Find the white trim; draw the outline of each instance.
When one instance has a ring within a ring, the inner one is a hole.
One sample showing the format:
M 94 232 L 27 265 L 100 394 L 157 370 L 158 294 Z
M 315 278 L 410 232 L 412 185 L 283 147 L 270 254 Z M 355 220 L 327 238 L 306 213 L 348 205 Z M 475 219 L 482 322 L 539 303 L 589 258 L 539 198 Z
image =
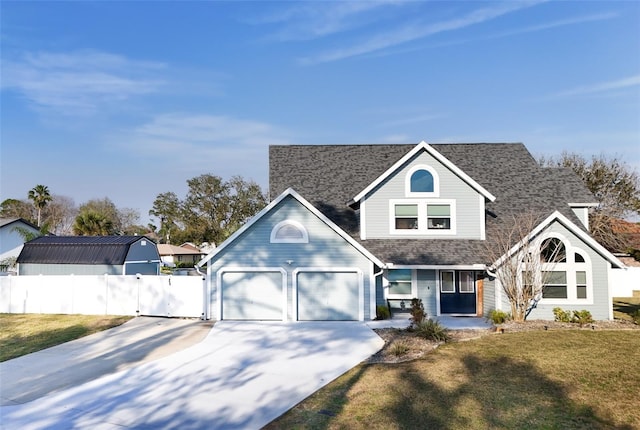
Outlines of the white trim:
M 377 316 L 377 309 L 376 282 L 375 265 L 370 261 L 369 276 L 369 319 L 374 320 Z
M 270 236 L 270 243 L 309 243 L 309 238 L 308 233 L 305 227 L 299 222 L 291 219 L 287 219 L 278 223 L 272 228 Z M 288 239 L 286 238 L 278 238 L 277 235 L 282 227 L 286 226 L 291 226 L 295 228 L 302 234 L 302 238 L 297 239 L 297 238 Z
M 550 215 L 531 231 L 527 237 L 523 239 L 515 245 L 504 255 L 492 264 L 494 268 L 501 265 L 505 261 L 513 255 L 526 243 L 542 232 L 549 225 L 556 220 L 586 244 L 596 251 L 604 258 L 614 265 L 619 268 L 625 268 L 624 264 L 616 257 L 608 251 L 583 230 L 559 212 L 555 211 Z
M 295 199 L 307 209 L 322 221 L 363 255 L 380 267 L 385 267 L 381 261 L 362 246 L 333 222 L 312 205 L 292 188 L 289 188 L 264 208 L 228 238 L 214 250 L 197 263 L 197 267 L 201 267 L 215 256 L 220 253 L 236 240 L 240 236 L 264 216 L 276 207 L 282 201 L 289 196 Z
M 586 208 L 590 208 L 588 207 L 594 208 L 599 206 L 599 203 L 568 203 L 569 206 L 573 208 L 580 208 L 582 207 Z
M 410 267 L 399 267 L 395 266 L 386 270 L 383 275 L 382 288 L 383 286 L 383 295 L 385 299 L 399 300 L 403 299 L 406 300 L 410 300 L 415 297 L 417 297 L 417 269 Z M 390 270 L 411 270 L 411 294 L 390 294 L 389 292 L 390 284 L 388 274 Z
M 542 264 L 541 271 L 566 272 L 566 278 L 567 298 L 563 299 L 559 298 L 550 299 L 541 298 L 539 304 L 560 305 L 594 305 L 593 266 L 589 255 L 580 248 L 572 245 L 571 241 L 567 237 L 560 233 L 554 232 L 548 232 L 540 236 L 540 245 L 546 240 L 553 238 L 560 240 L 565 248 L 565 256 L 566 262 L 550 263 Z M 586 271 L 586 277 L 587 299 L 577 299 L 577 288 L 576 271 Z M 576 251 L 585 259 L 585 263 L 575 263 L 575 257 Z
M 486 220 L 485 203 L 485 199 L 480 195 L 478 196 L 479 200 L 479 206 L 480 236 L 480 240 L 486 240 Z
M 436 170 L 431 166 L 425 164 L 421 164 L 412 167 L 407 173 L 405 177 L 405 197 L 439 197 L 439 184 L 440 186 L 439 176 Z M 433 183 L 433 192 L 411 192 L 411 181 L 413 174 L 420 170 L 424 170 L 432 175 Z
M 487 266 L 483 264 L 463 265 L 397 265 L 389 263 L 385 266 L 389 269 L 404 269 L 411 268 L 409 269 L 428 270 L 462 270 L 485 271 Z
M 365 200 L 363 200 L 360 205 L 360 209 L 359 207 L 360 213 L 359 221 L 360 227 L 360 236 L 361 240 L 365 240 L 367 239 L 366 228 L 366 221 Z
M 454 164 L 427 143 L 423 140 L 386 171 L 353 198 L 353 202 L 358 202 L 388 177 L 393 174 L 403 165 L 421 151 L 424 150 L 462 179 L 478 192 L 491 201 L 495 201 L 496 197 L 491 194 L 484 188 L 470 177 Z
M 299 321 L 298 308 L 298 282 L 297 277 L 300 272 L 314 273 L 320 273 L 324 272 L 335 273 L 356 273 L 358 276 L 358 321 L 364 321 L 364 276 L 362 270 L 356 267 L 298 267 L 292 273 L 292 280 L 293 310 L 292 317 L 294 321 Z
M 447 236 L 456 235 L 457 229 L 456 200 L 452 199 L 389 199 L 389 233 L 394 236 Z M 395 211 L 395 205 L 416 205 L 418 208 L 418 229 L 395 229 L 395 222 L 396 220 Z M 428 229 L 428 222 L 427 207 L 430 205 L 449 205 L 450 209 L 450 229 Z
M 222 274 L 227 273 L 262 272 L 279 272 L 282 276 L 282 321 L 287 321 L 287 271 L 280 267 L 257 267 L 227 266 L 219 269 L 216 273 L 216 291 L 217 311 L 218 309 L 217 318 L 218 320 L 222 320 L 223 313 L 222 300 Z

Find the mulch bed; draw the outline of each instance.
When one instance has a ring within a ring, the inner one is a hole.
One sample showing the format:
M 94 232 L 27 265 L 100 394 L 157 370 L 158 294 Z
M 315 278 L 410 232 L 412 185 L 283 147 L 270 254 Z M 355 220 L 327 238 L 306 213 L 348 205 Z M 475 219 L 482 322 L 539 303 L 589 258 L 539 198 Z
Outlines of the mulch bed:
M 510 321 L 487 330 L 448 330 L 451 337 L 450 342 L 456 342 L 473 340 L 484 336 L 504 333 L 543 330 L 551 331 L 556 330 L 640 330 L 640 326 L 628 321 L 619 320 L 607 321 L 598 321 L 581 327 L 577 324 L 542 320 L 533 320 L 520 323 Z M 418 359 L 435 350 L 443 343 L 425 339 L 406 329 L 387 328 L 383 329 L 376 329 L 375 332 L 383 339 L 385 343 L 382 349 L 364 362 L 366 363 L 400 363 Z

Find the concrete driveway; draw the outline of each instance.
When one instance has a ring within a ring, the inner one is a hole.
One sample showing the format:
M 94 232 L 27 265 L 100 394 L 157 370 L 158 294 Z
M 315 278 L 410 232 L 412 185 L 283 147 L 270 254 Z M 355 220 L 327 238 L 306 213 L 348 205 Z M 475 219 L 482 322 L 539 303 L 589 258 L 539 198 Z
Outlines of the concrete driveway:
M 379 350 L 384 343 L 365 323 L 353 322 L 276 323 L 219 321 L 202 342 L 163 358 L 88 382 L 25 404 L 0 408 L 0 421 L 5 429 L 159 429 L 259 429 L 317 390 Z

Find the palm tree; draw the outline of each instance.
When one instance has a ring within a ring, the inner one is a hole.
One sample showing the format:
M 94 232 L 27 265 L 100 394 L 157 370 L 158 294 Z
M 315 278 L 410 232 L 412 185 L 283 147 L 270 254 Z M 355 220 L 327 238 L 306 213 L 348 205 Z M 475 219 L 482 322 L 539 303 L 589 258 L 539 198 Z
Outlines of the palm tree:
M 44 207 L 52 200 L 48 187 L 44 185 L 37 185 L 28 192 L 28 198 L 33 201 L 34 206 L 37 210 L 37 226 L 40 227 L 41 225 L 41 212 Z

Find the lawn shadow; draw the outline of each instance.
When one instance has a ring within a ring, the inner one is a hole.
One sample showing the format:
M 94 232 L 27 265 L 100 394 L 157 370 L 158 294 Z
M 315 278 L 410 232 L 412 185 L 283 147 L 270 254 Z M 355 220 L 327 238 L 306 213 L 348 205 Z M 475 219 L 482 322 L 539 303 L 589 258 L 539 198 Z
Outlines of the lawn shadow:
M 460 359 L 461 367 L 450 375 L 450 379 L 444 381 L 429 375 L 428 364 L 422 361 L 415 362 L 405 368 L 400 377 L 403 395 L 397 396 L 397 402 L 384 413 L 388 419 L 396 424 L 396 428 L 409 429 L 458 429 L 462 428 L 477 429 L 607 429 L 632 430 L 632 426 L 617 426 L 606 419 L 598 416 L 591 407 L 577 404 L 571 400 L 565 387 L 549 378 L 529 363 L 505 357 L 486 358 L 473 354 L 467 354 Z

